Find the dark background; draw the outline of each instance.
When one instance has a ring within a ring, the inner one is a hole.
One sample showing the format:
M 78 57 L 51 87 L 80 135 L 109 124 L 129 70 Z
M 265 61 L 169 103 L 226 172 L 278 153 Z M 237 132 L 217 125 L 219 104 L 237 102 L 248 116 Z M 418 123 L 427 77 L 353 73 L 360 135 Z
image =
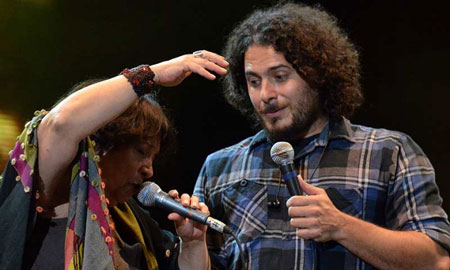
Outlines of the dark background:
M 62 1 L 50 0 L 16 1 L 1 0 L 0 8 L 0 110 L 14 114 L 23 124 L 36 109 L 48 108 L 75 83 L 92 78 L 115 76 L 124 68 L 144 63 L 152 64 L 201 49 L 220 52 L 227 33 L 247 14 L 256 7 L 265 7 L 276 1 L 227 1 L 185 0 L 145 1 Z M 449 67 L 450 53 L 448 48 L 450 23 L 445 9 L 436 2 L 419 5 L 401 1 L 302 1 L 314 5 L 318 3 L 337 17 L 340 23 L 360 50 L 362 66 L 362 84 L 366 102 L 351 121 L 359 124 L 397 130 L 407 133 L 421 146 L 433 163 L 446 211 L 450 210 L 449 172 L 446 158 L 450 145 L 446 136 L 449 132 L 447 91 L 450 85 Z M 179 147 L 177 154 L 171 157 L 168 163 L 157 168 L 154 179 L 164 189 L 176 188 L 183 192 L 191 192 L 202 163 L 208 153 L 237 142 L 254 133 L 245 119 L 227 105 L 222 97 L 220 84 L 192 76 L 178 87 L 161 89 L 160 101 L 166 107 L 178 131 Z

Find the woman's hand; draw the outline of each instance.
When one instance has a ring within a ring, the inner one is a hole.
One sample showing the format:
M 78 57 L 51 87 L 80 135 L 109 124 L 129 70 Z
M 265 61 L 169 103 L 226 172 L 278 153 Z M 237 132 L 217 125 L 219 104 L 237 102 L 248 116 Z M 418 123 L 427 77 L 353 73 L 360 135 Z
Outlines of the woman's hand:
M 205 234 L 208 226 L 200 224 L 182 216 L 176 213 L 170 213 L 167 219 L 174 220 L 177 233 L 182 239 L 185 242 L 196 240 L 205 241 Z M 176 199 L 179 199 L 182 205 L 193 209 L 197 209 L 206 214 L 209 214 L 209 210 L 207 206 L 203 203 L 199 202 L 199 198 L 195 196 L 190 197 L 187 193 L 182 194 L 181 199 L 179 197 L 177 190 L 172 190 L 168 192 L 170 196 Z
M 155 74 L 154 82 L 163 86 L 175 86 L 181 83 L 182 81 L 193 73 L 196 73 L 210 80 L 214 80 L 216 76 L 210 72 L 213 72 L 219 75 L 224 75 L 228 72 L 225 68 L 229 65 L 225 58 L 215 53 L 203 50 L 197 55 L 191 54 L 184 55 L 170 60 L 159 63 L 151 66 L 152 70 Z

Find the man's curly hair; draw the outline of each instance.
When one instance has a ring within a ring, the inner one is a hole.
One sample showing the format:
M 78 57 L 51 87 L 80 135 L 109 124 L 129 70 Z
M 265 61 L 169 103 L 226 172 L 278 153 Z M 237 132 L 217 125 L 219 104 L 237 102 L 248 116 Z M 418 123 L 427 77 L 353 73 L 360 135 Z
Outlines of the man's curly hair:
M 230 63 L 229 72 L 223 80 L 224 86 L 224 94 L 228 102 L 246 116 L 255 119 L 255 114 L 248 93 L 244 70 L 244 54 L 251 45 L 272 46 L 278 52 L 282 53 L 286 59 L 311 88 L 318 91 L 322 111 L 332 118 L 343 116 L 350 117 L 363 101 L 359 80 L 360 78 L 358 53 L 355 47 L 348 39 L 347 35 L 338 27 L 336 18 L 321 9 L 293 3 L 287 3 L 262 10 L 258 10 L 252 13 L 231 32 L 226 43 L 223 54 Z

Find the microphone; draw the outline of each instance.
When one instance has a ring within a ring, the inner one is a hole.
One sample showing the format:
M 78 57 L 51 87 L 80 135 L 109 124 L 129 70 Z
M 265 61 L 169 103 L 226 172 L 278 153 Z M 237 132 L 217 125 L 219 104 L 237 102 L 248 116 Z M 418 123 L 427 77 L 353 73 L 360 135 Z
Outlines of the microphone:
M 161 189 L 158 185 L 152 182 L 146 182 L 140 192 L 138 193 L 137 198 L 143 205 L 148 206 L 152 206 L 156 205 L 168 211 L 177 213 L 192 220 L 205 225 L 219 232 L 232 233 L 232 230 L 226 225 L 222 222 L 213 218 L 206 214 L 198 210 L 192 209 L 184 206 L 179 202 L 175 200 Z
M 299 184 L 295 170 L 293 166 L 294 151 L 292 146 L 287 142 L 276 142 L 272 147 L 270 152 L 272 160 L 279 166 L 283 178 L 286 183 L 289 192 L 291 196 L 302 195 L 302 191 Z

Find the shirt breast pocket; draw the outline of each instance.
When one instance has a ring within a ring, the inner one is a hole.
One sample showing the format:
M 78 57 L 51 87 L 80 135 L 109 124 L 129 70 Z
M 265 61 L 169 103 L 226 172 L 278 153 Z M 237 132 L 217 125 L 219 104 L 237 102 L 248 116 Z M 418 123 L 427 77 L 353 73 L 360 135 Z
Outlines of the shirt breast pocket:
M 362 190 L 357 188 L 348 188 L 336 187 L 332 186 L 330 187 L 326 187 L 324 188 L 328 196 L 338 210 L 355 217 L 362 217 L 363 211 L 363 201 Z
M 315 242 L 320 268 L 322 270 L 333 270 L 356 269 L 358 264 L 361 264 L 358 258 L 352 253 L 348 251 L 345 247 L 334 241 L 329 241 L 323 243 Z M 345 213 L 358 218 L 362 218 L 363 214 L 363 194 L 361 189 L 353 188 L 330 186 L 332 187 L 324 187 L 327 194 L 337 209 Z
M 248 242 L 253 240 L 260 236 L 266 229 L 268 217 L 267 210 L 267 189 L 265 185 L 243 179 L 238 182 L 225 189 L 222 195 L 222 203 L 224 207 L 225 215 L 229 225 L 233 231 L 239 232 L 239 237 L 242 242 Z

